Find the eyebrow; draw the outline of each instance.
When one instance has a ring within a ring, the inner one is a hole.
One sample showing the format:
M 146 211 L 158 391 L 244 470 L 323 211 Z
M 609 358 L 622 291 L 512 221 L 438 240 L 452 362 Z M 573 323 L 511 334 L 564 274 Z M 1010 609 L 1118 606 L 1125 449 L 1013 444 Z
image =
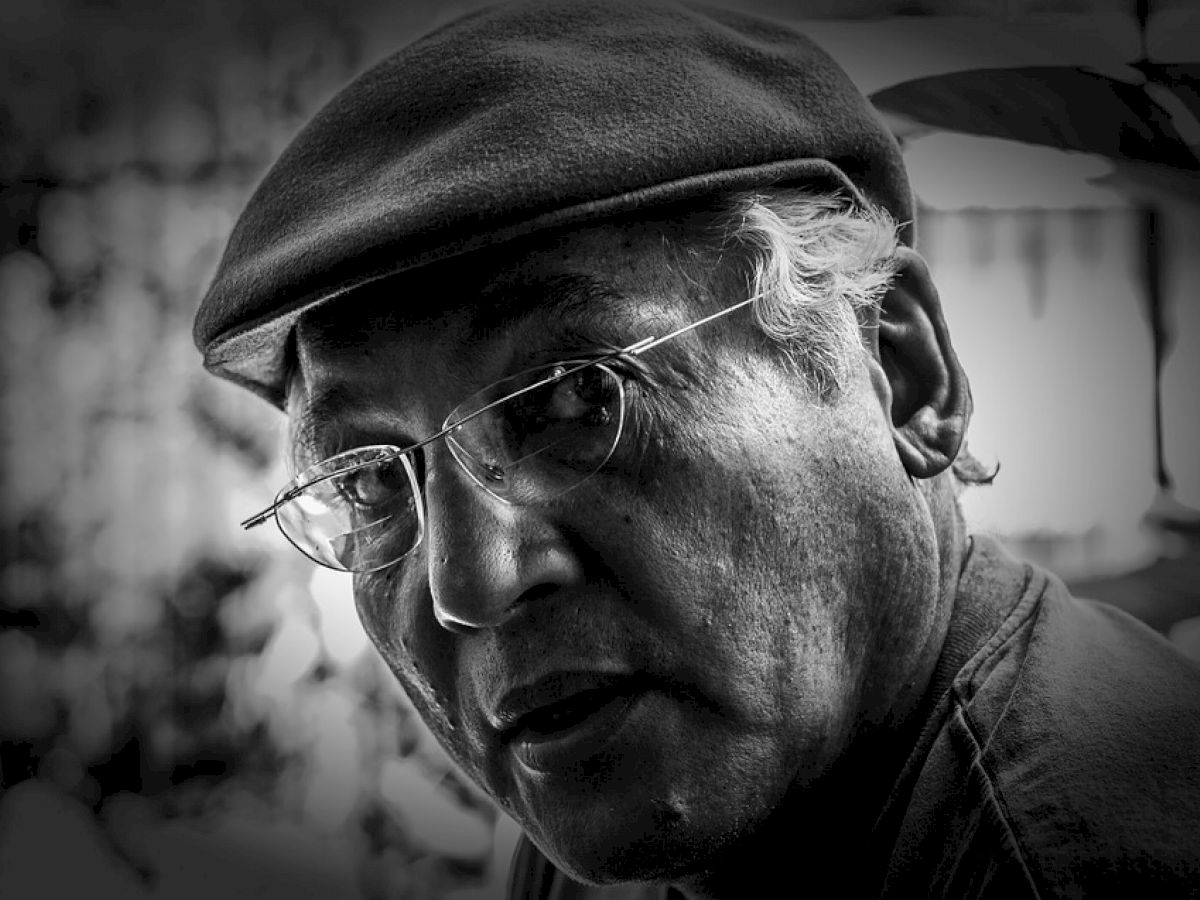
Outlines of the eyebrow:
M 484 335 L 503 327 L 517 328 L 539 314 L 582 326 L 600 325 L 606 312 L 611 323 L 613 313 L 633 307 L 633 298 L 618 290 L 611 282 L 593 275 L 570 273 L 559 273 L 548 276 L 502 283 L 483 292 L 472 316 L 472 330 L 477 335 Z

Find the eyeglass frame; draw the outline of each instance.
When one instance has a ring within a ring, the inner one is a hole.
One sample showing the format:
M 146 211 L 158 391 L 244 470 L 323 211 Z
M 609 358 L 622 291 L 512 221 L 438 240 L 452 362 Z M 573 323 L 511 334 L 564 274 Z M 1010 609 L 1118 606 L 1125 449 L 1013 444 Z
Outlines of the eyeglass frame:
M 381 458 L 357 463 L 280 491 L 273 503 L 241 522 L 239 527 L 248 531 L 274 517 L 286 539 L 276 514 L 280 508 L 301 495 L 314 484 L 352 472 L 357 469 L 402 457 L 450 435 L 471 420 L 522 395 L 591 367 L 629 356 L 635 357 L 678 336 L 754 303 L 761 296 L 757 294 L 676 329 L 662 336 L 647 336 L 627 346 L 582 363 L 556 375 L 536 382 L 490 402 L 430 436 L 406 447 L 397 449 Z M 425 501 L 424 492 L 416 485 L 415 491 L 421 504 Z M 341 454 L 339 453 L 313 464 L 318 466 Z M 400 561 L 402 556 L 387 565 Z M 457 464 L 463 465 L 456 457 Z M 467 472 L 475 482 L 474 476 Z

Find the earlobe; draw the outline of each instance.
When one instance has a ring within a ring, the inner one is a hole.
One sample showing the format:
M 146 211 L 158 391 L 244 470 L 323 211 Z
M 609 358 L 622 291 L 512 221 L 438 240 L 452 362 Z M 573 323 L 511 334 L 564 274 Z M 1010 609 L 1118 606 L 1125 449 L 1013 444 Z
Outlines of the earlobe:
M 959 452 L 973 407 L 968 380 L 956 357 L 928 267 L 920 255 L 905 246 L 900 251 L 902 266 L 881 305 L 876 346 L 882 372 L 876 374 L 876 390 L 890 418 L 896 449 L 909 475 L 919 478 L 930 478 L 949 467 Z

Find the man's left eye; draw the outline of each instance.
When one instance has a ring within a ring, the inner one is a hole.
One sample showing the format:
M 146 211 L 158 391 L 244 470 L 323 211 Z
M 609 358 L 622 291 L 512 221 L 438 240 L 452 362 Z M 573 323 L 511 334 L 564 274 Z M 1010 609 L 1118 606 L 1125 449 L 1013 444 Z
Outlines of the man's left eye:
M 614 375 L 601 368 L 594 366 L 570 374 L 547 386 L 546 393 L 539 398 L 539 417 L 545 425 L 574 423 L 589 425 L 600 425 L 607 424 L 611 412 L 609 408 L 617 399 L 618 388 Z
M 586 416 L 590 408 L 590 404 L 587 398 L 586 376 L 590 369 L 564 377 L 549 387 L 549 395 L 543 400 L 543 416 L 550 421 L 574 421 Z

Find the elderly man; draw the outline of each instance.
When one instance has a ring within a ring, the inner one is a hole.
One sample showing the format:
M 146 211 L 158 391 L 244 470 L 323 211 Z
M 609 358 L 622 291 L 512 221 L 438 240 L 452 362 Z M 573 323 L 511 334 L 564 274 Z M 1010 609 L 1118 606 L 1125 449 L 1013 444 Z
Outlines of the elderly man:
M 991 539 L 967 534 L 955 499 L 963 484 L 985 477 L 962 448 L 972 403 L 927 268 L 914 248 L 913 202 L 897 145 L 835 63 L 792 29 L 727 10 L 569 3 L 505 5 L 471 14 L 422 38 L 355 80 L 313 119 L 265 178 L 241 217 L 195 325 L 207 366 L 288 412 L 297 477 L 247 527 L 275 519 L 291 543 L 318 563 L 353 573 L 357 608 L 370 637 L 452 759 L 525 829 L 511 879 L 514 897 L 756 897 L 832 884 L 846 896 L 1037 897 L 1105 892 L 1183 895 L 1200 889 L 1200 673 L 1153 633 L 1116 611 L 1072 600 L 1055 578 L 1012 559 Z

